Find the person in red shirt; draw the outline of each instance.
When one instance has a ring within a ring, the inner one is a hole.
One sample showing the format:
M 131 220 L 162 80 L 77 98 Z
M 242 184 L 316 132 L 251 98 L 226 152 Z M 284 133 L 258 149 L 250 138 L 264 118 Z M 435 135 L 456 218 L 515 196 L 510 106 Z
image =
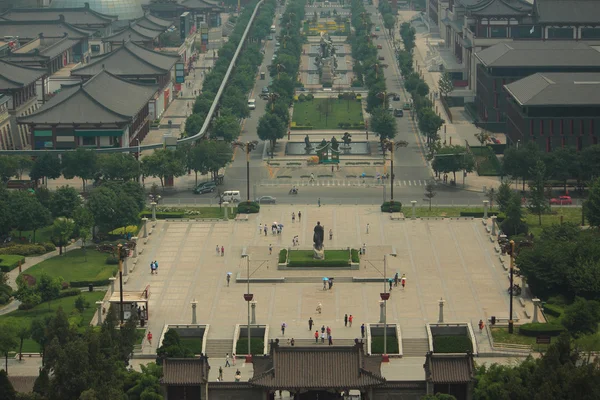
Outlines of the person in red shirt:
M 152 344 L 152 337 L 153 337 L 151 332 L 149 331 L 147 335 L 147 339 L 150 345 Z
M 318 330 L 316 330 L 314 334 L 315 339 L 317 344 L 318 344 L 319 334 Z
M 349 315 L 348 321 L 349 323 L 349 327 L 352 327 L 353 317 L 352 315 Z

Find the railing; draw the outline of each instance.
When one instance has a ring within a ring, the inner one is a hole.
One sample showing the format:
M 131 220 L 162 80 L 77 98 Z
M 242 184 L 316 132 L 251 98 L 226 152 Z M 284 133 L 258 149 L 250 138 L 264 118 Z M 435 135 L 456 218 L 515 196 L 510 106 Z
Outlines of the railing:
M 216 110 L 234 67 L 238 57 L 243 48 L 248 34 L 251 28 L 259 9 L 262 5 L 264 0 L 260 0 L 257 4 L 239 43 L 235 53 L 225 75 L 220 87 L 210 108 L 206 118 L 199 132 L 192 136 L 178 140 L 177 145 L 194 141 L 202 138 L 207 133 L 208 127 Z M 139 148 L 140 151 L 162 148 L 163 146 L 162 142 L 161 143 L 153 144 L 129 147 L 93 149 L 97 152 L 104 153 L 122 153 L 126 152 L 137 153 Z M 35 156 L 44 153 L 61 154 L 70 151 L 74 149 L 62 149 L 60 150 L 0 150 L 0 154 L 14 154 Z

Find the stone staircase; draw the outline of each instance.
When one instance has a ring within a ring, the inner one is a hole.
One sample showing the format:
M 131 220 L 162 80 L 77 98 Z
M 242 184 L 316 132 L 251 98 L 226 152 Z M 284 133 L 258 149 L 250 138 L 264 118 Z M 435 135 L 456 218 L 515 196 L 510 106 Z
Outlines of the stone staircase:
M 403 353 L 403 357 L 424 357 L 429 350 L 429 342 L 427 338 L 402 338 Z
M 319 339 L 319 343 L 317 344 L 314 339 L 294 339 L 294 347 L 329 347 L 327 338 L 324 343 L 321 343 L 321 339 Z M 335 339 L 334 337 L 332 347 L 349 346 L 354 346 L 354 339 Z M 283 347 L 287 347 L 291 346 L 287 343 L 287 339 L 281 340 L 280 338 L 279 345 Z
M 233 339 L 208 339 L 206 346 L 206 356 L 214 358 L 224 358 L 228 352 L 231 356 L 233 345 Z

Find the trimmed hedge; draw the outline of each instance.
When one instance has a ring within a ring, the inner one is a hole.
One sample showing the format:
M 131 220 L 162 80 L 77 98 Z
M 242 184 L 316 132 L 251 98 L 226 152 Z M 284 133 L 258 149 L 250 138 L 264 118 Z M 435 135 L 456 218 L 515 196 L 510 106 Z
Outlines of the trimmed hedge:
M 324 268 L 333 268 L 348 267 L 349 265 L 348 261 L 340 260 L 330 260 L 324 259 L 326 260 L 314 260 L 314 263 L 308 262 L 303 260 L 301 261 L 289 261 L 287 266 L 292 268 L 299 267 Z
M 467 336 L 443 335 L 433 336 L 433 349 L 435 353 L 461 353 L 472 352 L 473 349 L 471 339 Z
M 384 202 L 381 206 L 381 211 L 384 212 L 400 212 L 402 207 L 402 203 L 399 201 L 394 201 L 392 206 L 391 207 L 391 202 Z
M 258 213 L 260 210 L 260 205 L 256 202 L 240 202 L 238 205 L 238 213 L 250 214 L 251 213 Z
M 384 344 L 384 336 L 371 336 L 371 354 L 383 354 Z M 386 349 L 388 354 L 399 354 L 399 349 L 397 337 L 392 335 L 387 335 L 387 344 Z M 335 344 L 335 338 L 334 341 Z
M 77 296 L 81 295 L 82 291 L 79 289 L 75 288 L 71 288 L 69 289 L 61 290 L 59 294 L 59 298 Z
M 41 255 L 47 252 L 45 245 L 39 244 L 15 244 L 9 246 L 0 248 L 0 255 L 15 255 L 26 256 Z
M 279 253 L 279 258 L 278 262 L 281 264 L 285 263 L 287 259 L 287 249 L 281 249 Z
M 559 306 L 553 304 L 549 304 L 548 303 L 544 304 L 543 309 L 544 313 L 557 318 L 560 318 L 562 314 L 563 310 L 563 308 Z
M 360 261 L 359 253 L 357 249 L 351 249 L 351 259 L 352 263 L 359 263 Z
M 253 355 L 260 355 L 264 354 L 264 339 L 261 337 L 251 337 L 251 351 Z M 246 355 L 248 348 L 248 341 L 247 337 L 239 337 L 236 346 L 236 356 Z
M 156 218 L 158 219 L 177 218 L 184 218 L 185 214 L 184 212 L 168 212 L 164 211 L 158 212 L 157 210 L 156 214 Z M 150 211 L 142 211 L 139 215 L 140 218 L 151 218 L 152 216 L 152 212 Z
M 469 211 L 461 211 L 460 214 L 461 217 L 466 217 L 483 218 L 484 216 L 484 212 L 474 211 L 473 212 Z M 492 211 L 488 211 L 488 217 L 497 216 L 501 213 L 500 212 Z
M 22 265 L 25 261 L 25 257 L 21 255 L 2 255 L 0 258 L 0 271 L 5 272 L 9 272 L 18 267 L 20 261 Z
M 527 323 L 519 327 L 519 333 L 525 336 L 535 337 L 538 336 L 559 336 L 565 329 L 562 325 L 550 323 Z
M 110 280 L 106 279 L 104 280 L 94 280 L 86 281 L 88 280 L 80 281 L 72 281 L 70 282 L 70 286 L 74 288 L 82 287 L 86 287 L 91 284 L 92 285 L 97 287 L 98 286 L 107 286 L 110 284 Z

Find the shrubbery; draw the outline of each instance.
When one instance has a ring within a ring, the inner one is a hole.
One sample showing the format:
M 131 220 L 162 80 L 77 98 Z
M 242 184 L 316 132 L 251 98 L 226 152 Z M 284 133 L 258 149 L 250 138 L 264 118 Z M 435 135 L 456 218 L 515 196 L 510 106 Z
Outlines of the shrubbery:
M 281 264 L 285 263 L 287 259 L 287 249 L 281 249 L 279 253 L 279 258 L 278 262 Z
M 533 337 L 540 336 L 558 336 L 565 331 L 564 327 L 558 324 L 548 323 L 528 323 L 520 326 L 519 328 L 519 332 L 521 335 Z
M 433 349 L 435 353 L 464 353 L 473 351 L 472 342 L 468 336 L 458 335 L 443 335 L 439 336 L 433 336 Z
M 25 257 L 20 255 L 2 255 L 0 258 L 0 271 L 5 272 L 9 272 L 18 267 L 19 263 L 23 264 L 25 261 Z
M 260 210 L 260 205 L 256 202 L 240 202 L 238 205 L 238 213 L 242 214 L 258 213 Z
M 0 248 L 0 255 L 15 255 L 28 256 L 41 255 L 47 252 L 45 245 L 39 244 L 14 244 L 6 247 Z M 56 248 L 52 244 L 53 250 Z
M 381 206 L 381 211 L 384 212 L 401 212 L 402 204 L 400 201 L 394 201 L 393 204 L 390 202 L 384 202 Z

